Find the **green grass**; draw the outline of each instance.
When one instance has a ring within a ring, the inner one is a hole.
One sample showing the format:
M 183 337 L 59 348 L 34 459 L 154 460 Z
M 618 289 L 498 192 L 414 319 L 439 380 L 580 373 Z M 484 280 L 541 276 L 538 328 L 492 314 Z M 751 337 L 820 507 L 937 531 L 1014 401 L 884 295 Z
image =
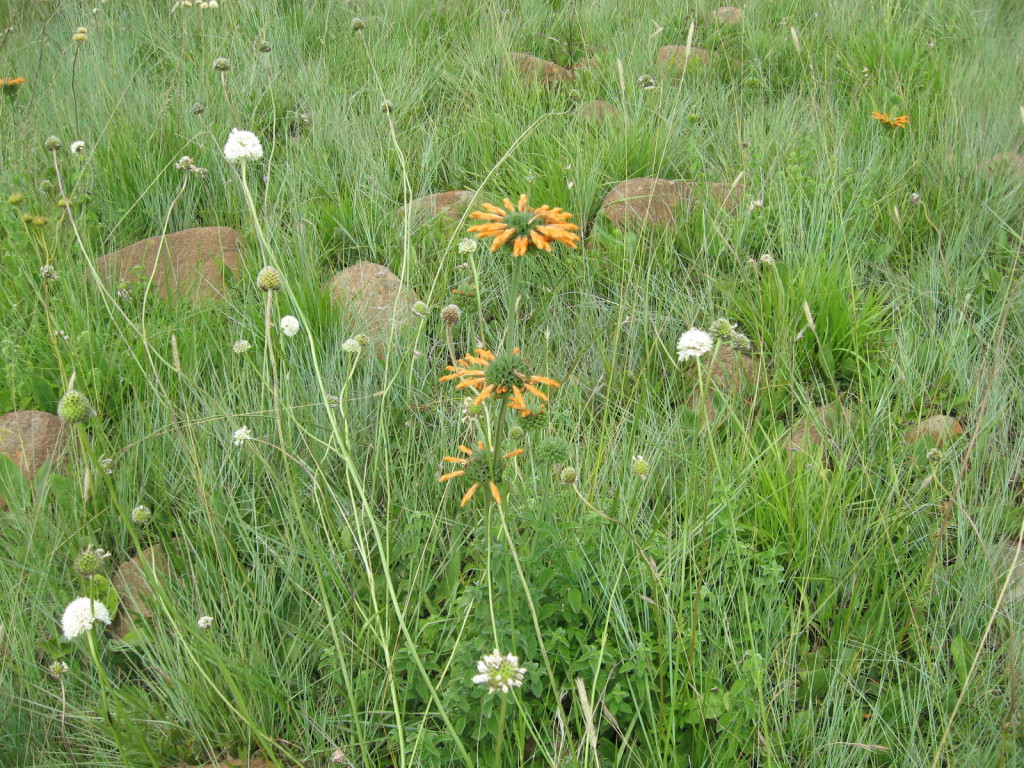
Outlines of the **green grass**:
M 1024 92 L 1017 52 L 1024 11 L 999 0 L 748 2 L 741 27 L 717 28 L 706 20 L 715 3 L 567 1 L 222 2 L 216 11 L 140 2 L 77 3 L 0 0 L 0 75 L 28 80 L 0 97 L 0 193 L 25 198 L 0 210 L 0 411 L 55 408 L 72 377 L 100 414 L 73 436 L 71 461 L 29 484 L 0 464 L 0 576 L 0 765 L 169 766 L 260 755 L 275 765 L 328 766 L 334 750 L 373 768 L 428 766 L 1017 766 L 1024 760 L 1020 705 L 1021 603 L 999 599 L 1007 568 L 994 554 L 1022 530 L 1022 177 L 981 168 L 990 157 L 1019 149 Z M 513 337 L 537 372 L 562 381 L 542 428 L 504 442 L 527 450 L 505 470 L 501 508 L 484 491 L 460 508 L 464 482 L 437 483 L 442 457 L 478 437 L 461 419 L 462 393 L 437 380 L 448 361 L 440 308 L 479 277 L 452 336 L 459 351 Z M 591 235 L 588 248 L 523 258 L 519 320 L 507 329 L 515 282 L 510 254 L 478 251 L 465 271 L 457 233 L 407 226 L 393 214 L 407 198 L 454 189 L 480 190 L 479 201 L 519 195 L 570 210 Z M 225 299 L 196 306 L 135 294 L 123 300 L 93 278 L 97 257 L 144 237 L 206 224 L 233 226 L 246 236 L 249 256 Z M 113 552 L 106 573 L 155 542 L 164 545 L 177 575 L 156 586 L 153 613 L 125 643 L 104 633 L 59 643 L 61 611 L 87 588 L 72 562 L 89 543 Z M 364 259 L 387 265 L 431 307 L 430 315 L 354 358 L 340 349 L 354 328 L 323 287 L 334 271 Z M 745 185 L 737 212 L 694 211 L 669 232 L 622 232 L 596 216 L 608 188 L 627 177 L 652 176 Z M 677 363 L 676 337 L 725 315 L 752 339 L 760 375 L 755 394 L 719 397 L 710 423 L 687 405 L 706 381 L 706 360 Z M 850 409 L 815 468 L 793 473 L 785 447 L 789 429 L 823 403 Z M 525 83 L 501 62 L 513 50 L 568 64 L 593 55 L 598 67 L 561 90 Z M 907 425 L 936 412 L 956 415 L 967 430 L 934 461 L 902 440 Z M 477 660 L 497 646 L 528 668 L 524 685 L 504 698 L 470 682 Z M 257 133 L 267 155 L 247 173 L 257 216 L 220 151 L 233 125 Z M 673 79 L 655 67 L 658 46 L 684 43 L 724 54 Z M 267 261 L 282 269 L 287 287 L 274 298 L 268 360 L 263 298 L 254 276 Z M 565 486 L 537 448 L 550 437 L 565 440 L 579 482 Z M 592 127 L 575 117 L 579 100 L 612 101 L 623 121 Z M 184 186 L 174 163 L 185 153 L 210 172 Z M 871 110 L 911 115 L 910 128 L 890 131 L 869 118 Z M 275 330 L 281 315 L 301 317 L 301 334 L 289 340 Z M 257 439 L 236 449 L 230 436 L 245 424 Z M 148 527 L 130 524 L 137 504 L 154 511 Z M 646 480 L 629 470 L 637 453 L 652 465 Z M 58 681 L 45 672 L 58 656 L 71 670 Z M 55 284 L 39 279 L 44 262 L 59 270 Z M 22 225 L 24 212 L 49 218 L 45 226 Z M 113 475 L 97 471 L 99 457 L 115 458 Z M 244 357 L 230 351 L 240 337 L 254 345 Z M 212 67 L 216 57 L 231 59 L 224 80 Z M 654 91 L 635 85 L 645 72 L 658 79 Z M 42 147 L 51 134 L 64 142 L 57 154 Z M 771 252 L 775 267 L 747 264 Z

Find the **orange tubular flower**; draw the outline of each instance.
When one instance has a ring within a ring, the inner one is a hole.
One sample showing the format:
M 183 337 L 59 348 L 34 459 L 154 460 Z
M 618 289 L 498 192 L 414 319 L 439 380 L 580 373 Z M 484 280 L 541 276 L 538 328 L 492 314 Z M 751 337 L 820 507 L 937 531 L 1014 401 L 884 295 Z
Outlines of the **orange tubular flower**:
M 468 227 L 468 231 L 475 234 L 478 239 L 493 238 L 490 249 L 492 253 L 511 240 L 513 244 L 513 256 L 518 257 L 526 254 L 531 249 L 552 252 L 552 242 L 559 242 L 573 249 L 578 247 L 579 235 L 574 231 L 580 228 L 568 220 L 572 218 L 571 213 L 545 205 L 535 208 L 528 207 L 526 194 L 521 194 L 516 206 L 507 197 L 503 201 L 505 208 L 487 203 L 483 204 L 484 210 L 471 212 L 470 218 L 486 222 Z
M 27 80 L 23 77 L 18 77 L 14 78 L 0 78 L 0 86 L 6 88 L 15 87 L 23 84 Z
M 497 356 L 489 350 L 477 349 L 474 355 L 467 355 L 454 365 L 445 367 L 450 373 L 440 378 L 441 382 L 459 380 L 456 389 L 472 388 L 478 392 L 473 404 L 478 404 L 493 396 L 508 397 L 508 405 L 521 413 L 528 410 L 523 396 L 524 390 L 544 401 L 548 401 L 548 395 L 538 388 L 537 384 L 558 388 L 560 383 L 550 378 L 531 374 L 517 347 L 512 353 L 503 353 Z
M 876 120 L 889 127 L 896 127 L 903 128 L 910 124 L 910 118 L 906 115 L 899 116 L 894 118 L 885 113 L 875 111 L 871 113 L 871 117 Z
M 445 456 L 443 461 L 460 465 L 461 469 L 443 474 L 438 478 L 439 482 L 445 482 L 454 478 L 466 476 L 472 483 L 461 499 L 460 506 L 465 506 L 472 498 L 481 485 L 487 484 L 496 503 L 501 505 L 502 499 L 497 483 L 501 481 L 501 476 L 506 460 L 524 453 L 524 449 L 517 449 L 506 453 L 492 466 L 492 451 L 485 447 L 484 441 L 479 441 L 477 450 L 473 451 L 461 444 L 457 449 L 466 456 Z

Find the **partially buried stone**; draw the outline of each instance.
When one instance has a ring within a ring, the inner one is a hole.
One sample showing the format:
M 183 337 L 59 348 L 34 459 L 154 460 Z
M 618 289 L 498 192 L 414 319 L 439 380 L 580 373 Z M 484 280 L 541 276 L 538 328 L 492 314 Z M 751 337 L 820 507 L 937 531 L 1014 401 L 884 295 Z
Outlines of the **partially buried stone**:
M 402 284 L 398 276 L 385 266 L 366 261 L 361 261 L 337 273 L 331 280 L 330 287 L 332 298 L 340 304 L 350 325 L 348 330 L 365 333 L 372 337 L 387 336 L 390 327 L 400 328 L 414 325 L 415 317 L 411 311 L 418 298 L 412 289 Z
M 575 74 L 571 71 L 552 62 L 521 52 L 515 52 L 508 55 L 509 64 L 516 68 L 527 83 L 539 82 L 545 85 L 557 85 L 563 83 L 570 82 L 575 79 Z
M 722 6 L 712 11 L 710 14 L 712 21 L 720 25 L 728 26 L 740 24 L 743 19 L 743 9 L 733 6 Z
M 734 406 L 738 408 L 747 398 L 753 405 L 753 397 L 759 373 L 758 363 L 750 356 L 737 352 L 722 343 L 717 348 L 702 358 L 700 364 L 705 366 L 704 374 L 703 407 L 701 407 L 701 390 L 698 386 L 691 396 L 687 406 L 694 410 L 702 410 L 704 418 L 711 422 L 716 414 L 715 405 L 715 393 L 733 401 Z
M 619 116 L 619 110 L 615 105 L 609 102 L 600 100 L 593 100 L 583 103 L 580 107 L 578 113 L 580 118 L 586 122 L 593 124 L 602 124 Z
M 612 224 L 624 227 L 650 225 L 656 228 L 670 228 L 675 226 L 678 214 L 690 211 L 702 202 L 711 207 L 717 207 L 730 212 L 736 209 L 744 190 L 743 186 L 720 183 L 705 184 L 652 177 L 627 179 L 614 186 L 604 198 L 600 210 Z
M 964 429 L 958 420 L 951 416 L 938 414 L 923 419 L 906 430 L 904 437 L 905 443 L 909 445 L 921 441 L 926 441 L 938 448 L 964 433 Z
M 134 629 L 136 620 L 140 618 L 150 618 L 154 615 L 153 581 L 166 584 L 166 580 L 172 575 L 172 569 L 162 545 L 157 544 L 142 551 L 133 558 L 121 564 L 114 573 L 111 583 L 117 592 L 121 602 L 117 615 L 109 630 L 115 637 L 122 638 Z
M 13 461 L 27 480 L 31 482 L 42 467 L 49 460 L 54 465 L 59 464 L 64 455 L 68 439 L 68 432 L 63 427 L 59 418 L 55 414 L 34 410 L 23 410 L 0 415 L 0 453 Z M 5 501 L 0 497 L 0 507 L 5 507 Z
M 708 64 L 712 57 L 712 52 L 702 48 L 683 45 L 665 45 L 658 49 L 656 56 L 657 63 L 664 70 L 674 74 L 679 74 L 687 67 L 697 64 Z
M 842 427 L 849 424 L 852 415 L 849 410 L 835 403 L 818 407 L 813 414 L 804 415 L 795 421 L 784 442 L 784 448 L 789 457 L 789 469 L 794 472 L 817 464 L 820 458 L 822 468 L 830 468 L 839 452 L 838 438 Z
M 464 212 L 473 199 L 475 193 L 465 190 L 455 190 L 428 195 L 414 199 L 397 211 L 396 215 L 400 220 L 408 216 L 413 227 L 419 227 L 438 220 L 442 220 L 446 226 L 460 221 Z
M 202 227 L 171 233 L 162 238 L 157 236 L 143 240 L 101 257 L 97 262 L 98 271 L 109 284 L 116 285 L 122 281 L 147 284 L 152 276 L 154 290 L 162 297 L 181 297 L 193 302 L 223 295 L 226 274 L 236 275 L 245 243 L 238 232 L 228 227 Z

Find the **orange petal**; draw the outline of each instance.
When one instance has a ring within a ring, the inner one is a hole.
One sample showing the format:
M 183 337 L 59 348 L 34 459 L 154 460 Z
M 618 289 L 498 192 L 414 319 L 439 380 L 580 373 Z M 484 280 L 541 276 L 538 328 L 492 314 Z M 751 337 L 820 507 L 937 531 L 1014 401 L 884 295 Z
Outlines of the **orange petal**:
M 468 503 L 479 487 L 480 483 L 474 483 L 468 490 L 462 498 L 461 501 L 460 506 L 464 506 Z
M 455 457 L 445 456 L 443 460 L 450 463 L 455 463 L 463 465 L 467 464 L 467 459 L 459 457 Z
M 487 398 L 493 393 L 494 389 L 494 385 L 487 384 L 479 393 L 472 404 L 477 405 Z
M 527 209 L 527 194 L 521 194 L 518 201 L 518 210 L 521 212 L 525 212 Z
M 495 238 L 490 249 L 493 252 L 509 241 L 516 233 L 516 230 L 512 229 L 508 229 L 503 233 Z
M 526 236 L 516 237 L 514 244 L 513 251 L 513 257 L 524 256 L 528 249 L 529 244 L 529 240 Z
M 452 472 L 443 475 L 438 478 L 439 482 L 444 482 L 456 477 L 462 476 L 465 474 L 465 470 L 460 470 Z
M 546 402 L 549 400 L 548 396 L 530 383 L 524 383 L 524 388 Z
M 525 453 L 525 449 L 521 448 L 514 450 L 504 454 L 503 458 L 506 459 L 511 458 L 515 456 L 521 455 Z
M 504 198 L 503 203 L 509 212 L 515 212 L 515 208 L 509 199 L 510 198 Z
M 558 388 L 561 385 L 556 380 L 546 377 L 534 375 L 535 376 L 531 376 L 531 381 L 535 383 L 540 383 Z
M 494 205 L 490 203 L 485 203 L 481 206 L 487 211 L 504 216 L 506 212 L 498 206 Z
M 467 447 L 463 445 L 459 445 L 458 450 L 463 452 L 471 456 L 473 452 Z
M 489 486 L 493 497 L 496 503 L 500 505 L 502 504 L 502 499 L 498 487 L 493 481 L 489 481 Z

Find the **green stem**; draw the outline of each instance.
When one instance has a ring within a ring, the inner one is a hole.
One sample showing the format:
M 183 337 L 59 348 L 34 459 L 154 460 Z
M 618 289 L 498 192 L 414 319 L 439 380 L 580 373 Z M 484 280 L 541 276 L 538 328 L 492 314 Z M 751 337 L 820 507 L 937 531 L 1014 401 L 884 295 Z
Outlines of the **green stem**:
M 505 723 L 507 712 L 507 694 L 501 693 L 501 705 L 499 717 L 497 741 L 493 757 L 492 764 L 493 768 L 497 768 L 501 763 L 501 756 L 504 738 L 505 727 Z

